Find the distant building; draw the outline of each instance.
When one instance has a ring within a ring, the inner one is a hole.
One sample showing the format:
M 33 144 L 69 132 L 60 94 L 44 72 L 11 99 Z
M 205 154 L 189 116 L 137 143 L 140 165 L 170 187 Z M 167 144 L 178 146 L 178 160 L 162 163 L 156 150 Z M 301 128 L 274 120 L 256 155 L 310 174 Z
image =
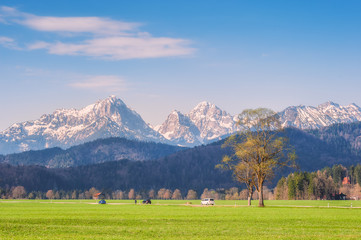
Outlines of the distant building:
M 105 194 L 103 193 L 95 193 L 93 196 L 94 199 L 105 199 Z
M 346 185 L 351 183 L 350 180 L 350 178 L 348 177 L 344 177 L 343 182 L 342 180 L 342 185 Z

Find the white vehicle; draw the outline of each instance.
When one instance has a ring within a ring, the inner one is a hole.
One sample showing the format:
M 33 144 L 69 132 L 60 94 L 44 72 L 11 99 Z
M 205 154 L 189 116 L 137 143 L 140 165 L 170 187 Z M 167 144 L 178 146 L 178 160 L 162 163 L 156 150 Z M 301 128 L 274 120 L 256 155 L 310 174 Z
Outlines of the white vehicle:
M 214 199 L 210 198 L 204 198 L 206 199 L 202 199 L 201 202 L 202 205 L 214 205 L 215 204 Z

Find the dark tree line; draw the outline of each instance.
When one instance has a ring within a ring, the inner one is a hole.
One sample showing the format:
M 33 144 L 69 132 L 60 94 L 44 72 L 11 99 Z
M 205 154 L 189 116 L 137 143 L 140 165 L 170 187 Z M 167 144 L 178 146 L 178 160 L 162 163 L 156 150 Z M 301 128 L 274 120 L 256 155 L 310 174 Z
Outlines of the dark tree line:
M 21 153 L 11 154 L 4 156 L 0 156 L 0 162 L 7 163 L 14 165 L 35 165 L 46 166 L 52 168 L 63 168 L 84 165 L 94 164 L 125 159 L 137 161 L 142 161 L 158 159 L 165 156 L 170 155 L 178 151 L 184 150 L 186 148 L 164 144 L 151 142 L 144 142 L 122 138 L 109 138 L 105 139 L 100 139 L 72 147 L 66 150 L 59 148 L 54 148 L 36 151 L 29 151 Z
M 222 172 L 214 167 L 220 160 L 227 150 L 221 148 L 220 143 L 211 145 L 197 147 L 153 161 L 137 161 L 123 160 L 83 166 L 67 168 L 60 168 L 56 169 L 39 166 L 12 166 L 8 164 L 0 164 L 0 187 L 23 185 L 29 191 L 46 191 L 50 189 L 61 189 L 67 191 L 77 189 L 87 189 L 94 187 L 101 190 L 106 189 L 116 190 L 117 189 L 158 189 L 162 188 L 173 189 L 179 189 L 183 192 L 190 188 L 199 192 L 206 188 L 228 188 L 236 185 L 231 178 L 229 173 Z

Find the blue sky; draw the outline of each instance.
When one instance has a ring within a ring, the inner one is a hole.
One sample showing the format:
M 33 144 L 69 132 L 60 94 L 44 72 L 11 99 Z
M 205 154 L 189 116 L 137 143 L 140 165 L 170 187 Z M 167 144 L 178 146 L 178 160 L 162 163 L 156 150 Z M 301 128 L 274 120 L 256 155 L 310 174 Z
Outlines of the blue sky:
M 244 108 L 266 107 L 279 110 L 291 105 L 317 105 L 330 100 L 345 105 L 351 103 L 361 104 L 361 46 L 361 1 L 342 1 L 197 1 L 81 1 L 33 1 L 1 0 L 0 5 L 0 99 L 0 131 L 14 123 L 38 118 L 45 113 L 50 113 L 59 108 L 80 108 L 114 94 L 140 114 L 147 123 L 160 124 L 172 110 L 176 109 L 186 113 L 198 103 L 205 100 L 213 103 L 232 114 L 240 113 Z

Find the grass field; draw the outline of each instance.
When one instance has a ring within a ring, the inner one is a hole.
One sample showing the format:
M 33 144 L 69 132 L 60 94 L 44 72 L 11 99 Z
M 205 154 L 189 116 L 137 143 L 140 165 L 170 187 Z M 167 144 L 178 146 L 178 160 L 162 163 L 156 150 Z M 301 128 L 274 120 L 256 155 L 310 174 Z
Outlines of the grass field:
M 266 208 L 244 207 L 247 201 L 216 201 L 217 206 L 199 207 L 200 201 L 192 201 L 192 205 L 184 205 L 185 201 L 170 201 L 154 200 L 152 205 L 134 205 L 134 201 L 109 201 L 107 205 L 89 204 L 96 202 L 92 200 L 68 200 L 48 201 L 26 200 L 20 201 L 6 200 L 0 202 L 0 239 L 334 239 L 338 238 L 355 239 L 361 239 L 361 201 L 265 201 Z

